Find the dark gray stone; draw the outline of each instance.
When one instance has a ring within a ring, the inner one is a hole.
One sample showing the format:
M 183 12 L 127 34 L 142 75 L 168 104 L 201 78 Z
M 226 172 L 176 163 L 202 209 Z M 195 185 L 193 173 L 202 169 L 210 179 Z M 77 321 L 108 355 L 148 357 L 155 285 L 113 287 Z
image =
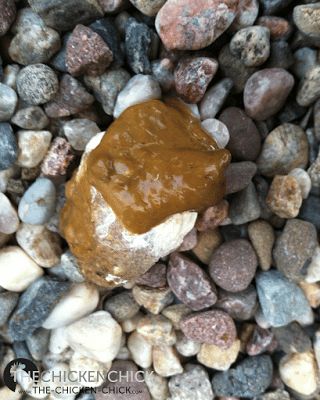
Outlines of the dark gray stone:
M 238 192 L 246 188 L 250 183 L 254 175 L 256 174 L 257 168 L 256 164 L 250 161 L 239 162 L 231 163 L 228 167 L 225 173 L 226 181 L 226 194 L 230 194 Z
M 66 48 L 67 42 L 71 34 L 72 33 L 66 33 L 63 37 L 62 39 L 62 43 L 61 47 L 59 51 L 51 60 L 50 64 L 57 70 L 64 73 L 67 73 L 68 71 L 66 64 Z
M 10 292 L 3 292 L 1 293 L 0 294 L 0 326 L 3 326 L 7 321 L 11 313 L 15 307 L 18 302 L 19 297 L 18 293 Z
M 301 209 L 300 208 L 299 218 L 310 222 L 315 225 L 315 226 L 319 231 L 320 229 L 320 198 L 317 196 L 310 195 L 305 201 L 304 199 Z
M 48 350 L 49 339 L 50 335 L 50 331 L 43 328 L 38 328 L 30 335 L 26 338 L 26 343 L 29 351 L 33 358 L 38 361 L 41 361 Z
M 5 122 L 0 122 L 0 171 L 10 168 L 16 160 L 18 155 L 18 148 L 15 136 L 13 132 L 12 128 L 10 124 Z
M 272 329 L 277 341 L 279 348 L 283 351 L 288 354 L 293 353 L 297 353 L 308 352 L 312 346 L 311 341 L 308 335 L 305 331 L 297 322 L 293 322 L 286 326 L 275 328 Z
M 251 181 L 246 188 L 232 196 L 230 201 L 229 214 L 233 224 L 238 225 L 242 224 L 258 219 L 260 216 L 261 210 L 254 184 Z
M 49 123 L 49 119 L 44 112 L 41 107 L 37 106 L 30 106 L 17 111 L 13 117 L 12 116 L 11 122 L 21 128 L 29 130 L 41 130 L 46 127 Z

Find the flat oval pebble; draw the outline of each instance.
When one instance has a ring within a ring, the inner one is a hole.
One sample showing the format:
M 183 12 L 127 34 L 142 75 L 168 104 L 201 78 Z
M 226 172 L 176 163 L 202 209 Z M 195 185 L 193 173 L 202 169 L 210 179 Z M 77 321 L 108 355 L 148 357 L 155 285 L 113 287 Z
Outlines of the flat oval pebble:
M 256 255 L 250 243 L 244 239 L 238 239 L 230 241 L 224 243 L 214 252 L 209 265 L 209 272 L 211 277 L 218 286 L 230 292 L 236 292 L 244 290 L 248 287 L 254 277 L 258 262 Z
M 18 148 L 16 140 L 12 128 L 10 124 L 6 122 L 0 122 L 0 171 L 5 170 L 9 168 L 13 165 L 17 158 L 18 154 Z
M 183 318 L 180 324 L 180 327 L 185 336 L 192 340 L 194 340 L 203 343 L 212 344 L 225 349 L 230 347 L 236 339 L 237 334 L 234 322 L 230 316 L 223 311 L 217 310 L 212 310 L 199 313 L 190 314 Z
M 185 304 L 192 309 L 196 311 L 212 306 L 217 301 L 216 290 L 214 284 L 203 270 L 196 264 L 186 257 L 178 253 L 173 253 L 170 258 L 167 275 L 168 284 L 177 297 Z

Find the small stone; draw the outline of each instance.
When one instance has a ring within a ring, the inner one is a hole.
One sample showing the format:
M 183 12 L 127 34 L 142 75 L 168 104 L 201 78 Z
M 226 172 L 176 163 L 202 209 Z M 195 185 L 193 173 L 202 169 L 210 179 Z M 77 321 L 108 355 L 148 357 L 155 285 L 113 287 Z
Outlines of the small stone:
M 263 26 L 269 29 L 270 33 L 270 38 L 273 40 L 284 40 L 288 39 L 292 31 L 292 28 L 289 22 L 284 18 L 276 16 L 262 16 L 256 21 L 257 25 Z
M 48 131 L 21 130 L 17 132 L 18 140 L 18 145 L 19 153 L 17 161 L 17 164 L 22 167 L 29 168 L 33 168 L 40 164 L 48 150 L 52 138 L 52 134 Z
M 223 349 L 228 349 L 233 344 L 236 339 L 236 329 L 233 319 L 226 313 L 219 310 L 211 310 L 203 312 L 190 314 L 184 317 L 180 323 L 180 327 L 185 336 L 192 340 L 202 343 L 213 344 Z
M 292 0 L 262 0 L 262 2 L 263 10 L 265 15 L 276 14 L 281 10 L 286 7 L 290 4 Z
M 41 328 L 37 328 L 31 335 L 27 337 L 26 342 L 29 351 L 32 356 L 33 359 L 37 361 L 41 361 L 47 352 L 48 350 L 49 341 L 50 333 L 48 330 Z
M 0 286 L 7 290 L 15 292 L 22 292 L 33 282 L 43 274 L 43 270 L 20 248 L 17 246 L 8 246 L 0 249 Z
M 317 283 L 300 282 L 299 285 L 303 291 L 309 303 L 312 308 L 316 308 L 319 307 L 320 303 L 320 287 L 318 283 Z
M 169 393 L 167 379 L 157 374 L 152 370 L 148 369 L 147 372 L 144 377 L 145 381 L 145 382 L 152 397 L 152 399 L 157 400 L 167 400 L 169 397 Z
M 293 321 L 301 319 L 311 313 L 311 308 L 301 289 L 278 271 L 274 270 L 271 270 L 257 275 L 256 282 L 259 301 L 264 317 L 269 324 L 274 327 L 279 327 L 284 326 Z
M 147 315 L 140 319 L 137 326 L 137 332 L 143 336 L 149 343 L 155 346 L 164 346 L 162 345 L 170 346 L 176 343 L 176 335 L 170 320 L 161 315 Z
M 10 87 L 4 84 L 0 83 L 0 121 L 6 121 L 10 119 L 14 112 L 17 104 L 18 99 L 17 96 L 16 92 Z
M 132 357 L 133 361 L 139 366 L 143 368 L 149 368 L 152 364 L 152 346 L 142 335 L 135 331 L 128 337 L 127 345 Z
M 295 353 L 302 353 L 307 352 L 311 350 L 311 341 L 308 335 L 305 331 L 296 321 L 285 326 L 272 329 L 278 344 L 279 348 L 283 351 L 288 354 Z
M 273 351 L 277 347 L 277 343 L 274 338 L 274 334 L 270 330 L 262 328 L 257 324 L 254 328 L 250 337 L 246 344 L 246 350 L 247 354 L 251 356 L 255 356 L 268 351 Z
M 229 314 L 233 318 L 240 321 L 247 320 L 252 318 L 257 308 L 257 294 L 255 289 L 253 285 L 251 285 L 246 289 L 236 293 L 228 292 L 222 289 L 218 289 L 218 300 L 215 305 L 216 308 L 221 309 Z
M 9 292 L 10 291 L 6 291 L 1 293 L 0 294 L 0 300 L 1 304 L 0 313 L 0 327 L 2 327 L 7 321 L 18 302 L 19 296 L 17 293 Z
M 130 292 L 125 291 L 107 298 L 104 304 L 104 309 L 110 313 L 116 321 L 121 322 L 134 317 L 138 312 L 140 308 L 139 304 L 135 300 Z
M 130 0 L 131 3 L 142 13 L 148 16 L 155 16 L 167 0 L 151 0 L 153 1 L 147 0 Z
M 201 125 L 210 135 L 217 143 L 220 149 L 221 148 L 225 148 L 227 145 L 229 141 L 230 137 L 228 129 L 225 124 L 218 120 L 216 119 L 210 118 L 201 122 Z
M 83 85 L 77 80 L 68 74 L 64 74 L 61 79 L 59 89 L 56 94 L 54 98 L 49 103 L 45 105 L 45 111 L 47 115 L 51 118 L 58 118 L 73 115 L 82 111 L 88 108 L 94 101 L 94 97 L 89 94 L 85 89 Z
M 74 352 L 70 360 L 70 371 L 77 371 L 78 375 L 83 374 L 84 377 L 87 371 L 92 371 L 92 375 L 86 383 L 86 387 L 95 388 L 100 387 L 104 382 L 104 378 L 110 369 L 111 367 L 111 362 L 106 363 L 102 363 L 82 355 L 77 352 Z M 89 399 L 82 399 L 85 400 L 91 400 Z
M 159 347 L 153 347 L 152 355 L 153 359 L 153 367 L 156 373 L 164 377 L 168 377 L 179 374 L 183 373 L 183 368 L 177 355 L 175 349 L 171 346 L 163 346 Z
M 317 229 L 320 229 L 320 206 L 319 197 L 315 196 L 309 195 L 309 197 L 304 201 L 300 210 L 299 218 L 314 224 Z
M 312 183 L 309 175 L 306 171 L 301 168 L 295 168 L 289 172 L 289 176 L 294 176 L 297 181 L 299 185 L 302 197 L 304 199 L 308 198 L 308 196 L 310 192 Z
M 259 11 L 259 2 L 256 0 L 239 0 L 237 7 L 237 10 L 235 18 L 231 26 L 232 30 L 238 30 L 253 25 L 258 15 Z
M 311 4 L 305 4 L 299 5 L 294 7 L 293 12 L 293 18 L 294 22 L 297 27 L 303 34 L 308 35 L 319 38 L 320 36 L 320 30 L 318 22 L 318 19 L 320 15 L 320 9 L 319 4 L 315 3 L 314 4 L 310 3 Z
M 4 35 L 9 29 L 11 25 L 14 21 L 16 16 L 16 8 L 15 1 L 13 0 L 1 0 L 0 3 L 1 14 L 0 17 L 0 37 Z
M 18 148 L 14 134 L 12 128 L 10 124 L 5 122 L 0 122 L 0 171 L 6 170 L 10 168 L 15 162 L 17 158 L 18 154 Z
M 257 161 L 258 168 L 263 175 L 268 176 L 287 174 L 294 168 L 304 168 L 308 162 L 308 142 L 305 132 L 297 125 L 285 123 L 271 131 L 264 141 L 261 153 Z
M 220 110 L 225 101 L 229 94 L 233 86 L 232 79 L 226 78 L 220 81 L 216 84 L 211 87 L 204 95 L 200 104 L 200 112 L 201 120 L 205 120 L 210 118 L 214 118 Z M 225 123 L 223 120 L 220 121 Z M 229 129 L 228 125 L 226 124 L 228 128 Z
M 23 129 L 32 130 L 40 130 L 44 128 L 49 125 L 49 120 L 43 111 L 39 106 L 31 106 L 18 110 L 11 119 L 12 123 L 18 126 Z
M 216 60 L 208 57 L 191 57 L 189 58 L 185 58 L 180 61 L 177 66 L 174 73 L 175 83 L 175 87 L 178 94 L 183 100 L 189 103 L 198 103 L 203 98 L 208 86 L 218 69 L 218 64 Z
M 176 375 L 169 380 L 169 388 L 171 396 L 170 399 L 175 400 L 187 400 L 191 399 L 204 400 L 209 400 L 213 399 L 213 394 L 207 371 L 202 367 L 198 365 L 192 364 L 187 364 L 183 373 Z
M 198 1 L 197 4 L 189 0 L 168 0 L 160 10 L 157 15 L 155 25 L 158 33 L 165 47 L 170 50 L 197 50 L 206 47 L 215 41 L 232 23 L 236 15 L 237 1 L 204 0 Z
M 320 81 L 320 66 L 316 65 L 308 70 L 299 88 L 297 95 L 296 100 L 298 104 L 305 107 L 309 106 L 317 100 L 320 96 L 320 91 L 319 87 Z
M 276 242 L 273 254 L 275 265 L 288 279 L 298 282 L 303 279 L 306 273 L 306 267 L 310 263 L 318 244 L 317 239 L 317 234 L 315 226 L 309 222 L 298 219 L 292 219 L 286 223 L 283 231 Z
M 68 167 L 74 156 L 73 157 L 71 146 L 67 140 L 60 137 L 56 137 L 52 142 L 50 147 L 44 159 L 41 166 L 41 171 L 43 175 L 49 177 L 53 178 L 66 175 Z
M 162 58 L 164 59 L 156 60 L 152 61 L 151 64 L 152 71 L 152 75 L 159 83 L 163 91 L 166 92 L 170 91 L 174 86 L 174 74 L 173 76 L 174 65 L 172 61 L 168 58 Z
M 180 323 L 183 317 L 191 313 L 192 311 L 190 308 L 185 305 L 181 303 L 177 303 L 179 304 L 174 304 L 167 307 L 162 311 L 162 314 L 169 320 L 170 320 L 173 325 L 174 329 L 179 330 L 180 328 Z
M 310 166 L 308 169 L 308 174 L 310 178 L 312 187 L 315 188 L 319 188 L 320 186 L 320 150 L 319 152 L 316 159 L 315 160 Z
M 285 385 L 296 392 L 301 395 L 310 396 L 317 390 L 318 386 L 318 372 L 315 358 L 313 352 L 309 351 L 304 353 L 296 353 L 285 356 L 280 360 L 279 368 L 280 376 Z
M 298 78 L 303 79 L 310 69 L 311 70 L 317 63 L 317 54 L 316 50 L 313 49 L 308 47 L 302 47 L 295 51 L 293 55 L 294 59 L 294 63 L 292 67 L 292 69 L 295 74 Z
M 225 372 L 217 373 L 213 378 L 212 384 L 215 395 L 220 396 L 229 396 L 248 397 L 252 398 L 261 394 L 270 386 L 272 380 L 273 370 L 272 362 L 270 356 L 264 355 L 258 355 L 260 356 L 248 357 L 246 358 L 235 367 Z
M 257 167 L 256 164 L 250 161 L 244 161 L 242 162 L 235 162 L 230 164 L 227 168 L 225 173 L 226 181 L 226 194 L 230 194 L 238 192 L 244 189 L 249 185 L 257 171 Z
M 228 107 L 220 115 L 219 119 L 227 126 L 230 135 L 230 139 L 227 147 L 234 158 L 238 160 L 253 161 L 256 159 L 260 152 L 261 146 L 261 138 L 258 130 L 254 122 L 246 114 L 242 109 L 235 107 Z M 233 123 L 237 120 L 237 124 Z
M 18 65 L 14 64 L 8 64 L 4 69 L 3 74 L 2 83 L 10 87 L 15 90 L 16 90 L 16 79 L 18 74 L 20 70 L 20 68 Z
M 96 76 L 101 75 L 113 60 L 113 56 L 111 50 L 102 38 L 90 28 L 83 25 L 79 24 L 74 29 L 67 42 L 66 51 L 66 57 L 65 61 L 69 73 L 75 76 L 86 74 Z
M 144 274 L 138 278 L 135 282 L 138 285 L 143 285 L 149 287 L 156 288 L 160 288 L 166 286 L 167 283 L 166 274 L 167 269 L 165 264 L 159 263 L 158 263 L 153 266 Z
M 182 302 L 193 310 L 198 311 L 212 306 L 217 301 L 216 290 L 210 279 L 202 269 L 196 264 L 186 257 L 178 253 L 173 253 L 170 257 L 167 274 L 168 284 L 174 293 Z
M 124 333 L 130 333 L 136 330 L 138 324 L 140 320 L 144 315 L 139 311 L 131 318 L 125 320 L 120 323 Z
M 226 200 L 222 200 L 220 203 L 215 206 L 210 207 L 203 212 L 198 218 L 196 222 L 196 227 L 199 232 L 201 232 L 217 228 L 220 225 L 227 219 L 228 215 L 229 204 Z M 194 245 L 191 249 L 195 247 Z
M 212 255 L 214 251 L 218 248 L 222 241 L 221 235 L 218 229 L 208 230 L 199 233 L 198 238 L 198 242 L 196 246 L 191 250 L 201 262 L 208 265 L 210 261 Z
M 232 37 L 230 44 L 230 50 L 233 55 L 240 58 L 241 60 L 246 66 L 251 67 L 258 66 L 264 63 L 268 58 L 270 54 L 270 32 L 268 28 L 259 26 L 250 26 L 252 27 L 247 27 L 240 30 Z
M 257 219 L 261 216 L 261 206 L 260 206 L 256 190 L 254 185 L 251 181 L 246 188 L 232 196 L 230 203 L 229 212 L 229 217 L 234 225 L 239 225 L 247 223 Z
M 166 287 L 160 288 L 151 288 L 135 285 L 132 290 L 133 297 L 138 304 L 146 309 L 153 314 L 158 314 L 167 306 L 173 302 L 173 294 L 170 288 Z
M 185 357 L 191 357 L 196 355 L 199 351 L 201 346 L 198 342 L 191 340 L 184 335 L 181 331 L 177 331 L 177 341 L 175 345 L 176 348 L 179 354 L 183 355 Z
M 29 224 L 36 225 L 43 224 L 47 222 L 53 214 L 55 210 L 56 192 L 55 186 L 53 184 L 49 179 L 45 178 L 38 178 L 27 190 L 24 194 L 19 204 L 18 211 L 19 216 L 22 222 Z
M 59 31 L 63 31 L 70 30 L 77 24 L 86 22 L 96 18 L 102 16 L 103 12 L 99 4 L 96 0 L 55 0 L 53 5 L 51 0 L 30 0 L 29 3 L 33 11 L 38 14 L 44 20 L 45 24 Z
M 66 137 L 71 145 L 74 149 L 80 151 L 84 151 L 87 144 L 93 136 L 100 132 L 100 129 L 95 122 L 87 119 L 83 119 L 79 118 L 80 119 L 74 119 L 65 123 L 62 128 L 62 132 Z
M 33 331 L 41 326 L 48 314 L 63 295 L 70 288 L 70 283 L 58 281 L 46 276 L 38 279 L 30 285 L 26 291 L 21 296 L 17 307 L 10 319 L 9 324 L 9 333 L 13 340 L 22 341 L 26 339 Z
M 141 103 L 148 100 L 157 99 L 161 98 L 161 90 L 159 85 L 157 81 L 150 75 L 146 75 L 138 74 L 133 77 L 127 82 L 126 86 L 122 89 L 118 95 L 115 106 L 113 115 L 116 119 L 124 110 L 133 105 Z
M 207 344 L 205 343 L 201 345 L 201 349 L 197 356 L 197 359 L 199 362 L 207 367 L 212 368 L 219 371 L 225 371 L 229 369 L 231 365 L 235 362 L 238 356 L 240 349 L 240 340 L 237 339 L 228 349 L 224 349 L 220 347 L 213 344 Z
M 66 252 L 62 254 L 61 258 L 60 263 L 61 268 L 64 274 L 67 278 L 69 280 L 76 283 L 80 283 L 84 282 L 84 278 L 80 273 L 76 258 L 74 257 L 70 251 L 71 250 L 67 250 Z
M 269 270 L 271 266 L 272 262 L 272 250 L 274 243 L 275 239 L 275 235 L 272 226 L 266 221 L 262 220 L 258 220 L 250 223 L 248 227 L 248 233 L 250 240 L 257 255 L 258 259 L 258 263 L 261 269 L 265 271 Z
M 111 361 L 115 358 L 120 348 L 122 331 L 120 326 L 107 311 L 97 311 L 73 323 L 66 328 L 67 340 L 72 349 L 87 357 L 91 358 L 104 363 Z
M 15 209 L 6 195 L 0 192 L 0 232 L 8 235 L 13 233 L 16 232 L 19 226 L 19 220 L 18 215 Z
M 282 39 L 278 41 L 272 41 L 270 45 L 270 55 L 267 63 L 264 65 L 269 68 L 277 68 L 288 69 L 293 65 L 294 61 L 291 49 L 288 43 Z
M 254 73 L 248 80 L 244 89 L 243 99 L 246 113 L 252 118 L 259 120 L 264 120 L 272 116 L 282 108 L 294 84 L 294 79 L 292 75 L 282 68 L 266 68 Z

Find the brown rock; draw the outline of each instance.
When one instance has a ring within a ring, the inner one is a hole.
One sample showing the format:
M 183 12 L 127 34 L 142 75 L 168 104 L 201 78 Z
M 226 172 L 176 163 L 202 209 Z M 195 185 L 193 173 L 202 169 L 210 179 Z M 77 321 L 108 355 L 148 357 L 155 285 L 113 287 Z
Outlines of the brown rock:
M 16 8 L 15 1 L 13 0 L 0 0 L 0 7 L 1 11 L 0 16 L 0 37 L 4 35 L 8 30 L 15 19 L 16 13 Z
M 192 250 L 198 259 L 205 264 L 209 264 L 212 254 L 217 247 L 221 244 L 222 240 L 221 234 L 218 229 L 213 230 L 209 230 L 198 233 L 198 242 L 196 246 Z
M 216 289 L 213 283 L 204 271 L 196 264 L 186 257 L 178 253 L 173 253 L 170 257 L 167 276 L 169 286 L 174 293 L 182 302 L 193 310 L 197 311 L 211 306 L 217 301 Z
M 73 157 L 72 151 L 72 147 L 66 139 L 60 137 L 56 137 L 53 141 L 42 163 L 41 167 L 41 171 L 44 176 L 49 177 L 57 177 L 61 176 L 66 175 L 67 169 L 74 156 Z
M 230 292 L 238 292 L 247 288 L 254 277 L 257 266 L 257 257 L 250 243 L 244 239 L 236 239 L 224 243 L 214 252 L 210 262 L 209 271 L 211 277 L 218 286 Z
M 167 281 L 166 280 L 166 272 L 167 268 L 165 264 L 159 263 L 157 263 L 151 267 L 147 272 L 138 278 L 135 282 L 136 284 L 156 288 L 158 288 L 166 286 Z
M 258 120 L 264 120 L 270 117 L 279 111 L 283 106 L 294 84 L 294 79 L 292 75 L 282 68 L 266 68 L 255 73 L 250 77 L 245 85 L 243 99 L 246 112 L 251 118 Z
M 258 257 L 258 264 L 262 270 L 266 271 L 271 268 L 272 260 L 272 250 L 275 239 L 274 231 L 271 225 L 266 221 L 262 220 L 258 220 L 250 223 L 248 227 L 248 234 L 251 242 Z
M 196 227 L 199 232 L 205 231 L 216 228 L 228 217 L 228 213 L 229 205 L 227 201 L 223 200 L 215 206 L 210 207 L 203 212 L 198 218 L 196 222 Z
M 227 349 L 235 342 L 237 333 L 234 322 L 228 314 L 219 310 L 206 311 L 206 312 L 190 314 L 190 315 L 183 318 L 180 325 L 182 331 L 189 339 L 204 343 L 213 344 L 221 348 Z
M 206 47 L 216 40 L 231 24 L 235 17 L 238 0 L 198 0 L 195 2 L 192 0 L 168 0 L 158 13 L 155 22 L 157 31 L 166 48 L 170 49 L 185 50 L 197 50 Z
M 206 57 L 189 57 L 191 58 L 182 59 L 177 66 L 174 73 L 175 83 L 175 87 L 178 94 L 183 100 L 189 103 L 198 103 L 203 97 L 210 82 L 214 76 L 218 68 L 218 64 L 215 59 Z
M 271 16 L 267 15 L 269 16 L 263 16 L 259 18 L 256 22 L 257 25 L 263 26 L 269 28 L 270 32 L 270 38 L 273 40 L 285 40 L 290 36 L 292 29 L 292 28 L 290 24 L 285 18 L 275 16 Z

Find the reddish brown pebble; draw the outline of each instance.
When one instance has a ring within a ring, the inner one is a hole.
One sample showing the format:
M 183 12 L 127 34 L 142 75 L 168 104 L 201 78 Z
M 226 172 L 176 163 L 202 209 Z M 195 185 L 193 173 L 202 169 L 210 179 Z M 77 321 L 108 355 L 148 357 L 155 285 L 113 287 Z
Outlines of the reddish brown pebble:
M 217 301 L 216 289 L 213 283 L 204 271 L 196 264 L 186 257 L 178 253 L 173 253 L 170 257 L 168 268 L 167 277 L 168 283 L 171 289 L 182 302 L 193 310 L 197 311 L 211 306 Z
M 276 342 L 274 338 L 274 334 L 270 330 L 261 328 L 257 325 L 253 331 L 251 336 L 248 341 L 246 346 L 246 350 L 248 355 L 253 356 L 264 353 L 266 351 L 274 350 L 276 346 Z
M 13 0 L 0 0 L 0 11 L 1 9 L 0 16 L 0 37 L 6 33 L 15 19 L 16 13 L 16 8 L 15 1 Z
M 44 176 L 49 177 L 57 177 L 65 175 L 68 167 L 73 158 L 72 150 L 71 146 L 67 140 L 60 137 L 56 137 L 53 141 L 50 148 L 47 153 L 45 157 L 41 166 L 41 171 Z
M 269 28 L 270 32 L 270 38 L 273 40 L 285 40 L 290 36 L 292 29 L 292 28 L 289 22 L 284 18 L 279 17 L 275 16 L 262 16 L 264 17 L 260 17 L 255 24 Z
M 227 349 L 233 344 L 237 336 L 236 328 L 233 319 L 225 312 L 218 310 L 212 310 L 204 312 L 189 315 L 183 318 L 180 324 L 180 327 L 185 336 L 192 340 L 204 343 L 213 344 L 221 348 Z
M 110 64 L 112 62 L 113 58 L 112 52 L 108 46 L 98 34 L 86 26 L 79 24 L 74 29 L 67 43 L 66 50 L 66 65 L 68 70 L 72 75 L 77 76 L 84 74 L 95 76 L 101 75 Z
M 168 0 L 160 10 L 157 15 L 155 25 L 159 35 L 166 48 L 170 49 L 185 50 L 197 50 L 206 47 L 215 41 L 231 24 L 235 17 L 238 0 Z
M 283 106 L 294 84 L 294 79 L 292 75 L 284 69 L 280 68 L 266 68 L 254 73 L 248 80 L 244 89 L 243 99 L 246 113 L 252 118 L 259 120 L 264 120 L 276 114 Z
M 147 271 L 147 272 L 138 278 L 135 282 L 136 284 L 141 285 L 142 285 L 154 288 L 158 288 L 166 286 L 167 282 L 166 276 L 167 270 L 166 264 L 158 263 L 154 265 Z
M 244 239 L 238 239 L 230 241 L 224 243 L 214 252 L 209 265 L 209 272 L 211 277 L 218 286 L 230 292 L 238 292 L 247 288 L 253 279 L 258 264 L 256 255 L 250 243 Z
M 210 207 L 203 212 L 198 218 L 196 223 L 196 227 L 198 231 L 205 231 L 209 229 L 214 229 L 220 225 L 228 216 L 229 204 L 226 200 L 223 200 L 215 206 Z
M 204 57 L 192 57 L 181 60 L 178 64 L 174 73 L 175 83 L 175 87 L 178 94 L 183 100 L 189 103 L 198 103 L 203 97 L 210 82 L 214 76 L 218 68 L 218 63 L 215 59 Z

